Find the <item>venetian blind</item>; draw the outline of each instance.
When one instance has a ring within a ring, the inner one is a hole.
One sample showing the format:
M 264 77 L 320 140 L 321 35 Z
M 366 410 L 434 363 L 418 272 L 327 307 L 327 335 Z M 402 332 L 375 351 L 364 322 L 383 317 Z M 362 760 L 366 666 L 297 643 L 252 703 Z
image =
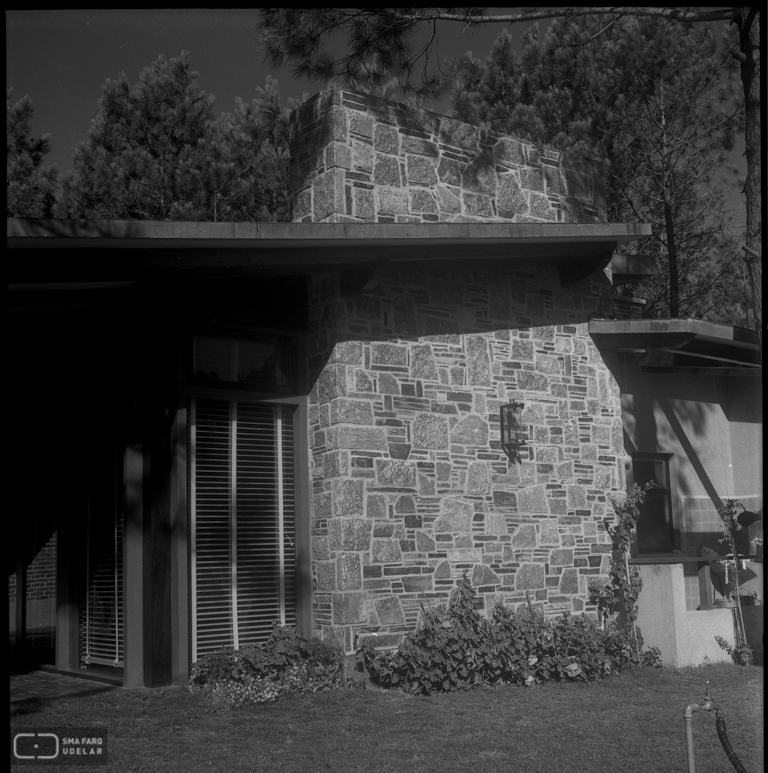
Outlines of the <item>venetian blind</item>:
M 293 431 L 293 409 L 288 406 L 213 399 L 195 399 L 192 404 L 192 466 L 193 660 L 218 647 L 263 642 L 268 636 L 274 623 L 295 624 L 295 561 Z

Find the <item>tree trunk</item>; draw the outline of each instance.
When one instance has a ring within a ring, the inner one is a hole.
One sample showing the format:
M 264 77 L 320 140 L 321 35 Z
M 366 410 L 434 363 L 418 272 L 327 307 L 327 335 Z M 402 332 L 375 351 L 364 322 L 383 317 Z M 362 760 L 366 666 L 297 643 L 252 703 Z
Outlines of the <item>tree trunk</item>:
M 669 313 L 671 318 L 677 318 L 679 315 L 679 296 L 678 275 L 677 256 L 674 231 L 674 223 L 671 205 L 665 195 L 664 204 L 664 214 L 669 266 L 669 278 L 670 282 L 669 287 Z
M 749 251 L 746 258 L 751 261 L 757 272 L 753 311 L 756 317 L 756 328 L 762 345 L 761 310 L 759 303 L 762 254 L 761 189 L 761 129 L 760 60 L 760 13 L 758 7 L 737 7 L 735 17 L 739 32 L 740 52 L 740 68 L 745 100 L 745 153 L 747 165 L 747 175 L 744 190 L 746 201 L 746 245 Z

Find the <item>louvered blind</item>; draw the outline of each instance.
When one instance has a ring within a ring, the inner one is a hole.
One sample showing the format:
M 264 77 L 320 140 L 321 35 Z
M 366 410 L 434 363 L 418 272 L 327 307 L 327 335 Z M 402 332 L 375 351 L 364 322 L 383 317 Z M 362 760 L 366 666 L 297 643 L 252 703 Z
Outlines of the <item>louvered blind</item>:
M 100 523 L 98 519 L 89 514 L 86 560 L 86 596 L 81 623 L 81 659 L 84 664 L 97 664 L 119 667 L 123 666 L 123 564 L 122 559 L 123 537 L 123 518 L 117 513 L 107 524 Z
M 212 399 L 192 400 L 192 492 L 193 660 L 217 648 L 265 641 L 274 623 L 295 624 L 295 564 L 293 428 L 293 408 L 285 406 Z

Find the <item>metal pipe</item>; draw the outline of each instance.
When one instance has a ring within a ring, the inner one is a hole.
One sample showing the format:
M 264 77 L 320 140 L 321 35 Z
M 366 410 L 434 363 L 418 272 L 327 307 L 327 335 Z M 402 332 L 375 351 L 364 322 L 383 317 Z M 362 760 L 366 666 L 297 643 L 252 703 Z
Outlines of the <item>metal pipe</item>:
M 688 764 L 688 773 L 696 773 L 693 742 L 693 729 L 692 722 L 694 714 L 699 711 L 715 711 L 720 713 L 720 709 L 714 702 L 710 693 L 709 684 L 707 680 L 703 704 L 693 703 L 687 705 L 684 710 L 686 749 Z
M 696 773 L 693 742 L 693 730 L 692 723 L 694 714 L 699 711 L 716 711 L 716 726 L 718 737 L 729 760 L 738 773 L 748 773 L 735 753 L 727 736 L 724 715 L 721 709 L 712 699 L 709 687 L 709 681 L 707 681 L 703 704 L 692 703 L 687 705 L 684 711 L 686 746 L 688 765 L 688 773 Z

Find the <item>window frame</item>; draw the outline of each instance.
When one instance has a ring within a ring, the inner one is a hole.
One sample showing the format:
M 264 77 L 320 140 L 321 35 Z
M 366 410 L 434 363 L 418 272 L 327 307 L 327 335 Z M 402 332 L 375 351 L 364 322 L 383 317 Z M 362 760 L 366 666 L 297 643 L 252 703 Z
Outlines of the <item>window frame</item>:
M 675 554 L 681 554 L 681 517 L 676 484 L 675 457 L 673 453 L 659 451 L 651 452 L 639 452 L 635 451 L 630 454 L 632 462 L 627 482 L 629 489 L 636 482 L 635 469 L 635 462 L 662 462 L 664 466 L 665 487 L 669 511 L 671 546 L 668 550 L 640 550 L 637 529 L 639 527 L 640 519 L 636 528 L 635 540 L 631 544 L 631 554 L 633 558 L 647 558 L 653 556 L 669 556 Z
M 183 390 L 185 409 L 184 433 L 185 437 L 184 461 L 183 508 L 186 513 L 185 540 L 186 566 L 185 619 L 180 621 L 187 632 L 186 660 L 187 672 L 191 668 L 194 636 L 192 542 L 192 446 L 191 442 L 192 420 L 192 399 L 221 399 L 244 403 L 283 404 L 293 406 L 293 440 L 295 556 L 296 576 L 295 585 L 296 631 L 308 639 L 312 630 L 311 546 L 309 508 L 310 494 L 308 420 L 308 401 L 305 336 L 303 332 L 268 329 L 236 325 L 207 325 L 187 327 L 183 345 Z M 194 339 L 197 335 L 254 341 L 281 338 L 287 343 L 288 385 L 271 390 L 259 391 L 247 385 L 224 382 L 219 386 L 196 383 L 192 367 Z

